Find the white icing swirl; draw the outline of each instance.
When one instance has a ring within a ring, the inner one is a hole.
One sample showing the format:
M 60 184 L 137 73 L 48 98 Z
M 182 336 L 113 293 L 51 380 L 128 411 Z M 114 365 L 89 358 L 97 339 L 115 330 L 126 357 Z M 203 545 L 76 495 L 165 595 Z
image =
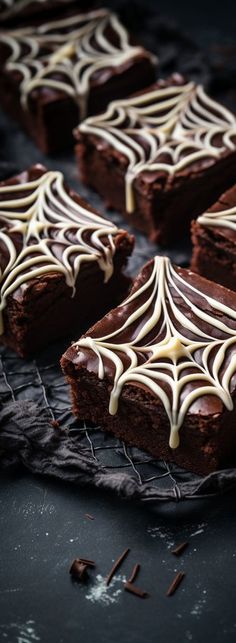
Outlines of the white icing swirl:
M 94 352 L 98 360 L 98 377 L 104 379 L 106 368 L 104 361 L 114 367 L 113 387 L 110 396 L 110 415 L 117 412 L 119 398 L 125 385 L 141 385 L 148 389 L 151 394 L 162 402 L 170 422 L 170 433 L 169 446 L 174 449 L 179 446 L 179 431 L 190 408 L 199 397 L 210 395 L 218 397 L 229 411 L 234 407 L 231 392 L 231 381 L 236 372 L 236 311 L 200 291 L 184 278 L 180 274 L 166 257 L 156 257 L 153 261 L 153 265 L 149 278 L 118 307 L 128 312 L 131 303 L 131 313 L 120 314 L 120 319 L 127 319 L 113 332 L 102 337 L 85 336 L 73 345 L 78 352 L 86 348 Z M 124 333 L 130 333 L 131 341 L 123 341 Z M 224 314 L 227 318 L 226 323 L 221 319 Z
M 193 165 L 202 159 L 214 160 L 221 157 L 227 150 L 231 151 L 236 150 L 236 119 L 231 112 L 208 97 L 202 87 L 191 82 L 180 85 L 176 84 L 151 90 L 138 96 L 112 102 L 104 114 L 91 117 L 80 124 L 79 129 L 82 133 L 93 135 L 103 140 L 119 152 L 127 159 L 126 184 L 126 211 L 131 213 L 135 208 L 133 185 L 134 179 L 143 171 L 154 172 L 158 171 L 173 175 L 188 166 Z
M 88 206 L 79 204 L 66 192 L 62 173 L 57 171 L 48 171 L 35 180 L 24 183 L 0 186 L 0 238 L 1 256 L 7 258 L 6 267 L 0 273 L 0 334 L 3 333 L 2 311 L 6 305 L 8 296 L 13 293 L 16 289 L 41 275 L 52 273 L 63 274 L 67 284 L 72 290 L 72 297 L 75 292 L 77 278 L 82 263 L 96 262 L 104 275 L 104 282 L 108 282 L 113 272 L 113 256 L 115 252 L 114 238 L 118 231 L 116 226 L 90 210 Z M 8 196 L 4 201 L 4 194 Z
M 197 220 L 201 225 L 209 227 L 218 227 L 227 228 L 235 232 L 236 232 L 236 206 L 219 211 L 214 211 L 216 212 L 211 211 L 207 212 L 200 216 L 199 216 Z
M 105 76 L 110 75 L 110 69 L 119 67 L 131 60 L 141 56 L 156 62 L 156 58 L 141 47 L 136 47 L 129 44 L 128 33 L 115 14 L 105 9 L 101 9 L 59 20 L 37 27 L 23 28 L 0 35 L 0 41 L 10 48 L 10 53 L 6 62 L 6 70 L 13 72 L 20 72 L 22 79 L 20 86 L 22 106 L 27 109 L 29 97 L 33 90 L 40 88 L 46 88 L 59 91 L 69 96 L 80 106 L 80 118 L 86 117 L 88 98 L 92 81 L 97 73 L 103 71 Z

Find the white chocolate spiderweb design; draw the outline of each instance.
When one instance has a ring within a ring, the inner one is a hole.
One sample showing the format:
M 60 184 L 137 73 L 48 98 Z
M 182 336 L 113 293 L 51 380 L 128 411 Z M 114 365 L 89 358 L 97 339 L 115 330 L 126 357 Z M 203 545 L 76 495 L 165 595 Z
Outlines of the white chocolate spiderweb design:
M 99 73 L 104 74 L 103 82 L 113 74 L 111 70 L 126 64 L 131 60 L 142 55 L 154 61 L 154 57 L 141 47 L 136 47 L 129 44 L 128 33 L 115 14 L 105 9 L 101 9 L 48 23 L 39 27 L 18 29 L 1 35 L 0 42 L 8 46 L 11 53 L 8 57 L 5 66 L 7 71 L 20 73 L 22 79 L 20 85 L 22 107 L 27 108 L 30 95 L 35 90 L 40 89 L 56 90 L 70 97 L 79 105 L 80 113 L 80 118 L 85 118 L 87 111 L 87 105 L 91 84 Z
M 117 310 L 127 307 L 125 315 L 119 318 L 125 320 L 117 330 L 103 337 L 85 336 L 73 345 L 78 350 L 89 349 L 97 358 L 98 377 L 103 380 L 108 364 L 110 373 L 112 364 L 113 386 L 110 396 L 109 412 L 113 415 L 117 412 L 120 396 L 124 385 L 143 386 L 163 403 L 170 425 L 170 448 L 177 448 L 179 444 L 179 430 L 190 407 L 199 397 L 210 395 L 218 397 L 228 410 L 232 410 L 231 381 L 236 372 L 236 311 L 202 293 L 186 281 L 166 257 L 156 257 L 151 264 L 152 268 L 146 280 Z M 201 303 L 201 308 L 196 303 L 196 296 Z
M 169 177 L 189 166 L 194 166 L 199 161 L 219 158 L 227 150 L 232 151 L 236 149 L 236 119 L 230 111 L 208 97 L 201 86 L 196 86 L 193 82 L 178 84 L 174 82 L 168 86 L 152 90 L 139 96 L 112 102 L 104 114 L 92 117 L 80 124 L 79 129 L 82 133 L 94 135 L 99 138 L 122 154 L 127 159 L 126 182 L 126 211 L 132 213 L 135 207 L 133 184 L 136 177 L 142 172 L 165 172 Z
M 36 179 L 25 183 L 4 186 L 0 186 L 0 247 L 1 251 L 0 276 L 0 334 L 3 333 L 2 312 L 7 303 L 8 296 L 21 286 L 25 286 L 28 281 L 49 273 L 57 273 L 63 275 L 67 284 L 71 289 L 72 297 L 75 293 L 77 277 L 83 263 L 96 262 L 104 275 L 104 282 L 108 282 L 113 272 L 113 259 L 115 248 L 114 238 L 118 232 L 115 225 L 92 212 L 85 206 L 79 204 L 71 198 L 64 188 L 64 181 L 62 173 L 57 171 L 48 171 Z
M 211 211 L 207 212 L 200 216 L 197 220 L 201 225 L 209 227 L 227 228 L 231 230 L 236 233 L 236 203 L 235 206 L 225 208 L 221 210 L 215 211 Z

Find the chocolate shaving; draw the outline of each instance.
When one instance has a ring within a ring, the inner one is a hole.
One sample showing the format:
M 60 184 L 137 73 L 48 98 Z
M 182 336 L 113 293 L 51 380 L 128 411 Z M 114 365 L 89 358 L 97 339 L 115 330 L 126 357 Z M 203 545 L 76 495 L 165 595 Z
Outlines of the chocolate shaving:
M 179 586 L 185 576 L 185 573 L 183 572 L 178 572 L 174 579 L 173 580 L 167 591 L 166 596 L 168 596 L 168 597 L 173 595 Z
M 121 564 L 128 554 L 130 550 L 131 549 L 127 548 L 115 562 L 113 566 L 106 579 L 106 585 L 108 586 L 110 583 L 116 571 L 120 566 Z
M 72 576 L 74 580 L 84 582 L 87 578 L 87 564 L 83 563 L 80 559 L 75 559 L 72 564 L 70 569 L 70 573 Z
M 176 556 L 180 556 L 184 550 L 188 547 L 189 543 L 187 541 L 182 543 L 177 546 L 176 547 L 176 548 L 171 551 L 172 554 Z
M 74 580 L 83 582 L 87 580 L 88 575 L 86 570 L 90 567 L 95 567 L 95 562 L 91 560 L 82 558 L 78 558 L 80 559 L 75 559 L 72 564 L 69 571 L 72 576 Z
M 140 565 L 138 562 L 134 567 L 130 577 L 127 582 L 131 584 L 132 583 L 133 583 L 138 574 L 138 573 L 140 569 Z
M 52 421 L 51 419 L 51 425 L 54 427 L 52 428 L 60 429 L 60 422 L 57 420 L 53 419 Z
M 148 593 L 135 586 L 134 584 L 128 581 L 124 584 L 124 589 L 129 592 L 141 598 L 146 598 L 148 597 Z
M 88 559 L 82 558 L 78 559 L 76 559 L 80 562 L 84 564 L 89 567 L 95 567 L 96 565 L 94 561 Z
M 88 519 L 93 521 L 95 519 L 94 516 L 93 516 L 90 514 L 86 513 L 85 515 L 86 519 L 87 517 Z
M 124 588 L 125 590 L 138 596 L 141 598 L 145 598 L 149 596 L 147 592 L 142 590 L 134 585 L 134 581 L 137 576 L 140 569 L 140 565 L 138 562 L 134 567 L 132 571 L 131 575 L 127 582 L 125 583 Z

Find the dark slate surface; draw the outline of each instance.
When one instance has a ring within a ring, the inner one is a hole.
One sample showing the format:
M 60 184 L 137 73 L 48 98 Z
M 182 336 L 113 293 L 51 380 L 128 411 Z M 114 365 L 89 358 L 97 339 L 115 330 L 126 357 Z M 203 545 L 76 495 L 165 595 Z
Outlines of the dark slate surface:
M 235 564 L 236 556 L 235 533 L 236 527 L 235 496 L 226 496 L 204 505 L 187 503 L 161 507 L 156 510 L 117 500 L 114 496 L 67 486 L 28 476 L 14 476 L 1 475 L 1 514 L 0 522 L 1 544 L 1 612 L 0 641 L 8 643 L 71 643 L 83 641 L 90 643 L 167 643 L 173 640 L 177 643 L 194 642 L 234 643 L 236 637 L 235 598 Z M 72 560 L 79 556 L 89 557 L 97 562 L 96 570 L 90 574 L 90 580 L 86 586 L 72 584 L 68 571 Z M 123 591 L 122 582 L 137 561 L 142 563 L 137 585 L 151 593 L 145 601 Z M 113 561 L 127 547 L 131 547 L 131 552 L 109 588 L 106 592 L 101 578 L 110 570 Z M 177 593 L 169 599 L 164 595 L 177 570 L 186 571 L 186 577 Z M 190 546 L 178 560 L 171 553 L 172 546 L 187 539 Z M 85 517 L 85 512 L 94 515 L 93 522 Z
M 83 641 L 87 643 L 157 643 L 186 643 L 190 641 L 201 643 L 212 639 L 215 643 L 230 643 L 236 640 L 235 591 L 236 526 L 235 505 L 235 493 L 202 503 L 198 501 L 164 505 L 154 507 L 121 501 L 114 496 L 89 489 L 83 489 L 28 475 L 24 472 L 15 474 L 2 473 L 0 477 L 0 526 L 1 546 L 0 569 L 0 641 L 11 643 L 71 643 Z M 223 95 L 227 103 L 235 108 L 235 67 L 233 60 L 234 32 L 234 2 L 217 3 L 200 1 L 197 5 L 158 0 L 158 10 L 169 17 L 167 39 L 171 38 L 169 23 L 176 19 L 205 48 L 204 65 L 200 54 L 195 59 L 195 72 L 203 75 L 216 95 Z M 34 162 L 45 161 L 42 156 L 15 126 L 10 127 L 5 115 L 1 120 L 1 158 L 20 169 Z M 97 563 L 96 571 L 90 573 L 90 580 L 86 586 L 72 584 L 68 571 L 71 561 L 78 556 L 92 557 Z M 141 562 L 141 572 L 137 584 L 149 592 L 151 597 L 143 601 L 123 591 L 122 583 L 136 562 Z M 78 188 L 77 176 L 72 154 L 56 159 L 47 159 L 47 166 L 62 169 L 71 184 Z M 108 591 L 104 591 L 103 578 L 110 569 L 113 561 L 127 547 L 132 548 L 129 556 Z M 130 269 L 135 272 L 154 251 L 140 235 L 137 242 L 136 257 Z M 165 593 L 177 569 L 185 571 L 186 577 L 175 596 L 166 599 Z M 162 49 L 162 72 L 168 72 L 173 64 L 173 43 Z M 153 42 L 154 26 L 160 37 L 160 21 L 151 17 L 145 23 L 145 37 Z M 179 560 L 171 554 L 172 546 L 184 540 L 189 540 L 189 547 Z M 122 3 L 127 21 L 137 19 L 137 2 Z M 183 68 L 183 40 L 178 53 L 175 44 L 174 55 L 178 54 L 179 68 Z M 181 249 L 172 256 L 178 262 L 186 262 L 187 256 Z M 138 28 L 143 15 L 141 5 L 156 7 L 156 2 L 139 3 Z M 100 200 L 90 192 L 89 200 L 97 206 Z M 85 517 L 86 512 L 94 516 L 93 522 Z M 193 55 L 193 49 L 188 58 L 188 66 Z M 88 191 L 80 188 L 85 197 Z

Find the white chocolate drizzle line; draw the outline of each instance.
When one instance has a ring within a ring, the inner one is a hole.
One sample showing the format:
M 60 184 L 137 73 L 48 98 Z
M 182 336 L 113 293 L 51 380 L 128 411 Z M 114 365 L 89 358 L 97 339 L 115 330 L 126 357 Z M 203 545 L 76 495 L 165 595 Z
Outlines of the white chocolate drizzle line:
M 28 183 L 0 186 L 0 245 L 3 250 L 2 256 L 8 256 L 7 264 L 4 270 L 0 272 L 0 336 L 3 332 L 2 312 L 6 305 L 8 296 L 21 286 L 26 285 L 28 281 L 49 273 L 63 274 L 67 284 L 72 290 L 72 297 L 75 293 L 77 277 L 82 263 L 96 262 L 104 275 L 104 283 L 108 282 L 113 273 L 113 258 L 115 251 L 114 238 L 118 231 L 116 226 L 73 200 L 65 190 L 62 173 L 57 171 L 48 171 L 37 179 Z M 20 244 L 20 252 L 16 248 L 15 234 Z M 4 193 L 8 195 L 4 201 Z
M 22 106 L 27 109 L 29 95 L 37 88 L 49 88 L 60 91 L 71 97 L 79 106 L 81 119 L 86 117 L 88 100 L 91 84 L 95 74 L 100 71 L 108 73 L 110 68 L 120 67 L 130 60 L 140 56 L 148 58 L 154 62 L 154 56 L 141 47 L 136 47 L 129 44 L 128 33 L 115 14 L 104 9 L 100 9 L 43 25 L 37 28 L 25 28 L 1 35 L 0 41 L 8 45 L 11 51 L 6 63 L 6 70 L 20 72 L 22 76 L 22 81 L 20 86 Z M 49 49 L 51 53 L 42 56 L 42 47 Z M 116 44 L 113 44 L 109 31 L 115 34 Z M 26 46 L 28 53 L 23 54 Z
M 104 114 L 91 117 L 80 124 L 79 129 L 82 133 L 95 135 L 103 140 L 127 158 L 127 169 L 125 178 L 126 190 L 126 209 L 129 214 L 135 210 L 135 203 L 133 185 L 135 179 L 142 171 L 155 172 L 165 172 L 171 176 L 203 159 L 217 159 L 227 150 L 232 151 L 236 149 L 236 119 L 230 111 L 208 97 L 202 87 L 191 82 L 181 85 L 175 85 L 150 91 L 139 96 L 110 103 L 107 110 Z M 163 153 L 167 157 L 163 161 Z
M 234 207 L 228 208 L 224 210 L 213 212 L 207 212 L 202 215 L 198 217 L 197 222 L 204 226 L 210 226 L 221 227 L 230 229 L 236 232 L 236 204 Z
M 106 368 L 103 360 L 113 365 L 114 369 L 113 387 L 110 396 L 109 412 L 112 416 L 117 413 L 119 398 L 125 385 L 142 385 L 162 402 L 170 423 L 170 433 L 169 444 L 172 449 L 179 447 L 179 431 L 191 406 L 200 396 L 211 395 L 218 397 L 229 411 L 233 408 L 233 400 L 231 394 L 231 381 L 236 372 L 236 311 L 201 292 L 182 277 L 166 257 L 156 257 L 153 261 L 153 265 L 150 276 L 143 285 L 118 307 L 125 308 L 134 301 L 134 310 L 123 325 L 112 333 L 102 337 L 93 337 L 85 336 L 73 345 L 78 350 L 86 348 L 94 352 L 98 360 L 98 377 L 103 380 Z M 131 341 L 122 341 L 122 335 L 129 327 L 132 334 Z M 201 308 L 195 304 L 196 296 L 201 298 L 202 304 Z M 221 315 L 227 316 L 227 324 L 220 319 Z M 181 300 L 187 313 L 182 312 Z

